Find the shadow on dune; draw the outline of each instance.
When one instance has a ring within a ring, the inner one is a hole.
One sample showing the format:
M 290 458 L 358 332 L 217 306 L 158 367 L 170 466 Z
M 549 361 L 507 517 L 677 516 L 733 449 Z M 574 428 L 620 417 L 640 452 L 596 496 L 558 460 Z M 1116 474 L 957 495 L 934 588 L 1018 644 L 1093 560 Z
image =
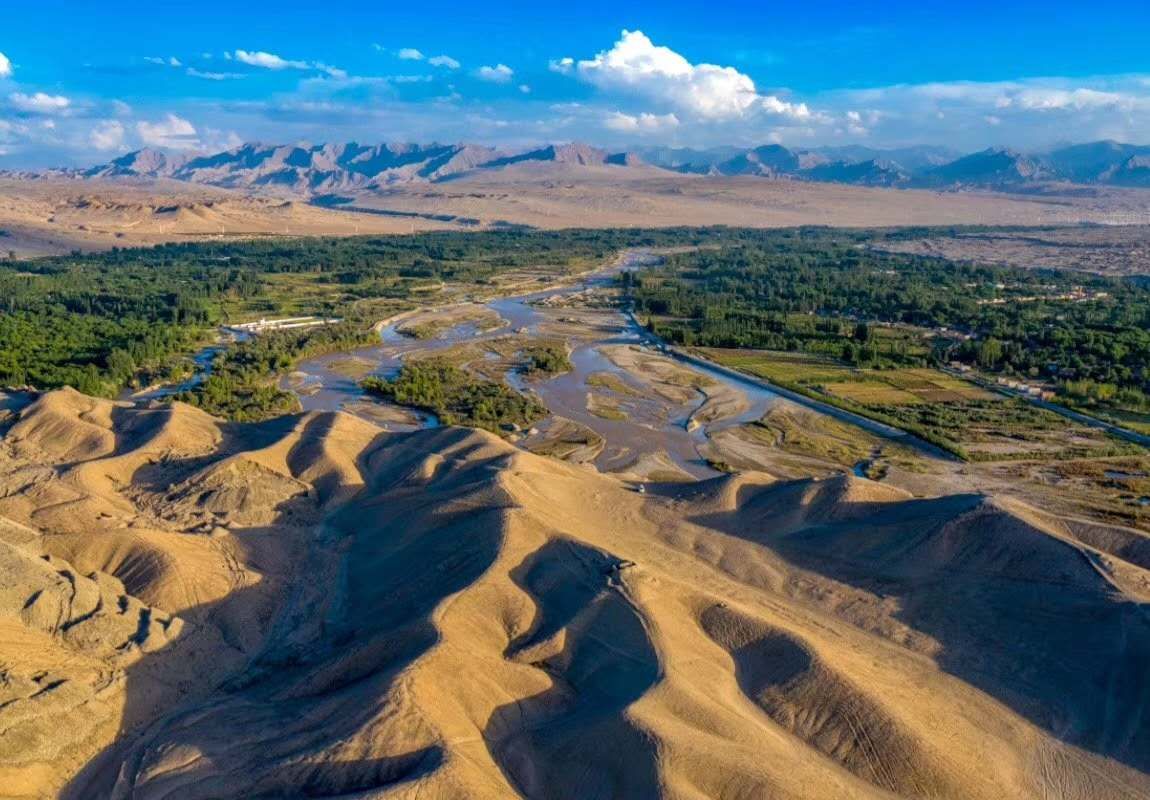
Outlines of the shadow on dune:
M 288 792 L 293 796 L 308 798 L 345 798 L 350 794 L 365 792 L 414 780 L 439 768 L 443 761 L 443 750 L 438 747 L 427 747 L 394 756 L 346 761 L 337 761 L 316 765 L 315 771 L 309 775 L 304 770 L 299 782 L 291 786 Z
M 358 465 L 368 482 L 360 493 L 325 517 L 315 507 L 315 496 L 300 496 L 282 504 L 272 525 L 239 533 L 240 540 L 289 535 L 280 522 L 298 526 L 312 503 L 307 555 L 296 566 L 267 622 L 270 633 L 244 667 L 214 677 L 158 715 L 147 695 L 152 680 L 144 671 L 180 654 L 178 648 L 153 654 L 127 670 L 124 725 L 115 743 L 90 762 L 62 793 L 65 798 L 129 796 L 136 792 L 183 798 L 234 797 L 333 797 L 374 790 L 411 780 L 435 771 L 445 758 L 434 731 L 419 729 L 418 720 L 407 726 L 402 742 L 364 733 L 389 709 L 391 691 L 400 672 L 436 643 L 438 635 L 429 617 L 441 600 L 471 583 L 494 562 L 503 535 L 495 517 L 501 509 L 441 511 L 429 497 L 421 508 L 418 494 L 395 508 L 376 508 L 380 489 L 400 478 L 408 463 L 376 463 L 379 450 L 406 434 L 382 434 L 360 456 Z M 220 601 L 188 610 L 182 616 L 226 629 L 231 610 L 244 605 L 259 588 L 249 586 Z M 278 422 L 247 436 L 235 445 L 269 444 L 293 426 Z M 184 465 L 184 474 L 202 468 L 203 457 Z M 310 434 L 322 435 L 326 426 L 321 417 Z M 168 464 L 170 476 L 180 472 L 179 465 Z
M 701 515 L 692 521 L 768 547 L 795 567 L 897 602 L 896 618 L 942 645 L 935 659 L 943 670 L 982 690 L 1064 742 L 1108 756 L 1143 771 L 1150 770 L 1150 683 L 1145 672 L 1150 660 L 1150 627 L 1145 606 L 1123 596 L 1104 576 L 1089 554 L 977 495 L 891 502 L 847 502 L 820 509 L 817 497 L 806 512 L 779 519 L 778 508 L 794 506 L 795 495 L 818 484 L 799 482 L 740 488 L 734 510 Z
M 532 629 L 509 645 L 507 656 L 546 671 L 554 683 L 546 692 L 497 709 L 484 732 L 490 750 L 507 777 L 528 798 L 633 798 L 661 796 L 655 741 L 626 718 L 626 709 L 660 679 L 660 663 L 640 616 L 624 595 L 610 584 L 619 566 L 610 556 L 571 541 L 554 540 L 537 550 L 511 576 L 535 600 L 537 612 Z M 549 639 L 563 633 L 561 649 L 549 648 Z

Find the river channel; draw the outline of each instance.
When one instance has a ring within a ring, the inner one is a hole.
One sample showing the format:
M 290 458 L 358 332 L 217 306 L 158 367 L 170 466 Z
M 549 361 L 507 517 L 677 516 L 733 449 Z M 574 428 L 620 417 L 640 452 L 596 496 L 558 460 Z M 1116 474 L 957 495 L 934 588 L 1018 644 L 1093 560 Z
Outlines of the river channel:
M 554 415 L 585 425 L 605 439 L 604 449 L 593 463 L 602 470 L 619 470 L 642 457 L 663 453 L 681 470 L 699 478 L 717 475 L 700 452 L 710 434 L 721 428 L 758 420 L 779 397 L 773 392 L 698 364 L 685 367 L 733 390 L 743 397 L 745 410 L 721 420 L 700 425 L 689 425 L 690 417 L 706 399 L 701 391 L 687 403 L 675 404 L 651 395 L 649 388 L 604 355 L 601 348 L 616 345 L 640 345 L 655 349 L 650 336 L 623 312 L 604 310 L 592 336 L 572 340 L 571 371 L 549 379 L 525 381 L 517 372 L 509 372 L 504 379 L 517 390 L 533 392 Z M 372 364 L 371 373 L 389 378 L 397 372 L 408 355 L 427 354 L 463 343 L 516 334 L 526 338 L 542 334 L 541 327 L 563 313 L 539 305 L 542 301 L 612 284 L 620 271 L 657 263 L 659 257 L 641 250 L 625 253 L 618 261 L 573 285 L 489 301 L 486 305 L 505 321 L 498 329 L 481 331 L 471 323 L 460 324 L 432 339 L 415 339 L 398 333 L 395 322 L 380 329 L 380 345 L 347 353 L 330 354 L 300 362 L 294 375 L 280 382 L 283 389 L 297 389 L 303 410 L 352 410 L 366 399 L 354 378 L 341 373 L 338 365 L 351 357 Z M 635 391 L 628 401 L 626 419 L 606 419 L 587 410 L 588 377 L 596 373 L 612 373 Z M 432 415 L 421 415 L 416 425 L 388 423 L 383 426 L 393 431 L 438 425 Z

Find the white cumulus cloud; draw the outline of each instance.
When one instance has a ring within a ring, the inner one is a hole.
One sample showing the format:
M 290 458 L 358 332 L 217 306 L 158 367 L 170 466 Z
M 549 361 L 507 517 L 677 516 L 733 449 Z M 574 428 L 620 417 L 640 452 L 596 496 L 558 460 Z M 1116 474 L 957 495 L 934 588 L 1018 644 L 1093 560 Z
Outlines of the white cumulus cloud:
M 117 150 L 123 148 L 126 132 L 124 126 L 118 120 L 106 120 L 97 124 L 90 133 L 89 141 L 94 150 L 107 151 Z
M 606 116 L 603 122 L 604 126 L 611 130 L 628 133 L 656 133 L 677 127 L 679 123 L 677 116 L 672 113 L 661 115 L 646 113 L 632 115 L 617 111 L 612 111 Z
M 399 59 L 404 60 L 415 60 L 417 61 L 425 59 L 423 53 L 419 50 L 415 48 L 402 48 L 396 54 Z
M 459 69 L 461 65 L 459 61 L 447 55 L 440 55 L 429 58 L 427 62 L 433 66 L 442 67 L 454 70 L 455 69 Z
M 549 61 L 548 66 L 549 70 L 562 74 L 571 74 L 574 70 L 574 59 L 570 57 L 566 57 L 559 59 L 553 59 Z
M 575 71 L 581 79 L 601 89 L 629 94 L 707 119 L 731 119 L 763 112 L 801 119 L 811 117 L 806 104 L 788 102 L 772 95 L 760 95 L 751 77 L 733 68 L 704 63 L 693 64 L 680 54 L 664 46 L 656 46 L 642 31 L 625 31 L 611 49 L 603 51 L 590 60 L 582 60 L 572 67 L 569 58 L 551 64 L 558 72 Z
M 141 140 L 148 146 L 175 149 L 194 149 L 200 146 L 196 129 L 190 121 L 170 113 L 157 122 L 140 121 L 136 125 L 136 130 Z
M 5 78 L 10 77 L 13 73 L 13 69 L 10 61 L 4 53 L 0 52 L 0 78 Z
M 482 80 L 498 83 L 505 83 L 510 81 L 514 74 L 513 70 L 505 64 L 500 63 L 494 66 L 481 66 L 476 72 L 476 76 Z
M 30 95 L 17 92 L 9 95 L 9 100 L 14 108 L 22 112 L 40 114 L 47 114 L 56 113 L 66 110 L 72 103 L 67 97 L 39 92 Z

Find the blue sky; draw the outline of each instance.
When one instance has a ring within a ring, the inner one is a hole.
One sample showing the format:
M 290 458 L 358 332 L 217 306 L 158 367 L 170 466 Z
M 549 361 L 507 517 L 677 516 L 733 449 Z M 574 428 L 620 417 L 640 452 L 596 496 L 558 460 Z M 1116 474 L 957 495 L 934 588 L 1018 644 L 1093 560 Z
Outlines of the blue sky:
M 1102 137 L 1150 142 L 1150 3 L 1141 2 L 1070 2 L 702 3 L 658 2 L 349 4 L 223 2 L 5 2 L 0 29 L 0 167 L 93 163 L 143 145 L 193 150 L 220 149 L 243 141 L 462 140 L 511 145 L 579 139 L 610 147 L 646 145 L 863 144 L 880 147 L 925 143 L 968 149 L 1003 144 L 1032 149 Z

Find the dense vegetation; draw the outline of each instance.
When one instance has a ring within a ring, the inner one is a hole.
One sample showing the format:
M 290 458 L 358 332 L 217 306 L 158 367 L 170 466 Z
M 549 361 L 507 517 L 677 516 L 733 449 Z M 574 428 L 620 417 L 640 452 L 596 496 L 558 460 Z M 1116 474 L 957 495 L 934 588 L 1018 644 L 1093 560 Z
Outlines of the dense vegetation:
M 755 348 L 821 353 L 860 366 L 926 365 L 960 361 L 990 372 L 1051 381 L 1066 395 L 1132 410 L 1150 411 L 1150 290 L 1133 282 L 1057 272 L 957 264 L 927 257 L 879 253 L 864 246 L 859 233 L 804 230 L 764 233 L 757 240 L 672 255 L 661 268 L 623 276 L 637 313 L 660 336 L 683 345 Z
M 365 390 L 395 403 L 432 412 L 445 424 L 465 425 L 499 431 L 515 426 L 525 426 L 545 415 L 547 410 L 533 399 L 520 394 L 501 383 L 481 379 L 441 358 L 429 358 L 405 362 L 397 376 L 389 380 L 371 375 L 360 383 Z
M 421 303 L 447 283 L 480 291 L 512 275 L 520 285 L 591 267 L 626 247 L 699 247 L 669 256 L 664 266 L 624 275 L 637 313 L 664 337 L 683 344 L 769 348 L 826 354 L 856 366 L 909 366 L 958 360 L 996 372 L 1055 381 L 1069 403 L 1127 412 L 1150 412 L 1150 286 L 1085 276 L 955 264 L 931 258 L 880 253 L 868 248 L 875 240 L 946 234 L 936 228 L 879 232 L 808 229 L 761 231 L 713 229 L 444 232 L 399 236 L 176 244 L 28 261 L 0 260 L 0 386 L 30 384 L 43 389 L 69 384 L 91 394 L 114 396 L 125 388 L 178 380 L 190 374 L 189 354 L 213 338 L 217 324 L 285 313 L 339 316 L 348 322 L 340 329 L 267 336 L 235 346 L 218 358 L 211 376 L 181 398 L 228 417 L 255 418 L 290 408 L 290 397 L 274 388 L 274 377 L 305 356 L 364 344 L 369 322 Z M 552 372 L 566 368 L 563 353 L 531 352 L 529 370 Z M 1062 296 L 1079 289 L 1081 302 Z
M 188 243 L 23 261 L 0 260 L 0 386 L 31 385 L 43 389 L 69 385 L 94 395 L 112 396 L 127 388 L 184 377 L 191 365 L 183 358 L 211 337 L 216 324 L 284 313 L 321 314 L 366 321 L 412 306 L 414 298 L 447 282 L 484 286 L 504 272 L 526 268 L 558 275 L 604 261 L 622 247 L 733 239 L 739 234 L 718 229 L 710 231 L 500 231 L 485 233 L 444 232 L 402 236 Z M 206 407 L 225 408 L 218 400 L 232 388 L 219 380 L 203 388 L 217 398 Z M 274 359 L 282 368 L 294 347 L 289 343 Z M 383 304 L 362 308 L 364 300 Z
M 555 375 L 569 371 L 572 367 L 565 347 L 558 343 L 543 343 L 525 348 L 522 353 L 525 364 L 523 371 L 530 375 Z
M 87 393 L 101 395 L 113 393 L 139 375 L 164 376 L 174 354 L 188 351 L 202 338 L 204 326 L 213 321 L 207 299 L 241 295 L 246 288 L 241 278 L 227 273 L 196 281 L 194 290 L 190 279 L 179 281 L 144 270 L 118 271 L 79 267 L 69 262 L 23 264 L 17 262 L 0 264 L 0 385 L 31 384 L 42 388 L 71 385 Z
M 378 341 L 369 326 L 353 323 L 341 323 L 322 327 L 270 332 L 237 344 L 216 356 L 210 374 L 196 386 L 177 395 L 176 399 L 197 406 L 214 415 L 241 421 L 254 421 L 298 410 L 298 402 L 293 394 L 280 389 L 272 382 L 275 376 L 289 369 L 299 360 L 326 353 L 368 346 Z

